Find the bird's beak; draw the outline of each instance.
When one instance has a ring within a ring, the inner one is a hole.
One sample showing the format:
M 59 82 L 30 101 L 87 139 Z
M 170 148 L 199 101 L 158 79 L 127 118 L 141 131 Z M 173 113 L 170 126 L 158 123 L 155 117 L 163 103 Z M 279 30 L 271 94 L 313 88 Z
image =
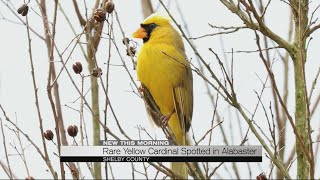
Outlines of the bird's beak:
M 141 39 L 146 38 L 148 34 L 147 33 L 145 29 L 141 27 L 137 30 L 137 31 L 132 34 L 132 37 L 136 38 L 140 38 Z

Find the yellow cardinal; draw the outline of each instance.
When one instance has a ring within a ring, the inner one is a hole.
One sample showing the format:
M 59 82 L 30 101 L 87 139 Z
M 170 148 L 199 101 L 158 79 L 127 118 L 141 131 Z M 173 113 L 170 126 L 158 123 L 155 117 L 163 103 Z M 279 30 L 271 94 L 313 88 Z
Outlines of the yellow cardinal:
M 137 75 L 142 85 L 142 88 L 146 88 L 150 93 L 154 101 L 160 110 L 161 112 L 161 120 L 165 122 L 159 122 L 160 119 L 150 113 L 154 108 L 147 99 L 145 103 L 149 107 L 149 114 L 158 127 L 161 123 L 168 123 L 176 139 L 178 145 L 187 145 L 187 140 L 186 136 L 191 124 L 193 108 L 193 81 L 191 68 L 189 62 L 186 57 L 184 45 L 180 35 L 170 23 L 170 20 L 166 17 L 154 14 L 147 18 L 140 24 L 140 28 L 133 34 L 133 37 L 143 39 L 143 45 L 139 53 L 137 61 Z M 188 173 L 186 164 L 182 162 L 178 162 L 174 163 L 171 163 L 171 169 L 186 179 L 188 177 Z

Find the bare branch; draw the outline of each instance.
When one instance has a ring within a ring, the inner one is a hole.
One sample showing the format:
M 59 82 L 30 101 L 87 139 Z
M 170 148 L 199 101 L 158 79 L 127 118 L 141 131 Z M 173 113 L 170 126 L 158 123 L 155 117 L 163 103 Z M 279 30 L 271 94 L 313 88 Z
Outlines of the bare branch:
M 74 7 L 75 10 L 80 24 L 81 26 L 85 26 L 86 24 L 86 22 L 82 16 L 80 11 L 76 0 L 72 0 Z
M 231 1 L 224 0 L 220 0 L 229 10 L 235 14 L 245 23 L 247 27 L 251 29 L 256 30 L 267 36 L 269 38 L 276 42 L 280 47 L 285 49 L 291 54 L 295 53 L 294 52 L 294 49 L 291 44 L 276 34 L 271 30 L 261 21 L 259 23 L 255 23 L 251 21 L 247 15 L 237 6 Z
M 248 27 L 239 27 L 237 28 L 236 28 L 232 30 L 220 32 L 209 34 L 202 35 L 197 37 L 192 37 L 188 39 L 192 40 L 195 40 L 207 37 L 214 36 L 218 35 L 229 34 L 239 31 L 240 29 L 244 29 Z
M 12 171 L 11 168 L 9 159 L 8 154 L 7 148 L 6 141 L 5 133 L 3 127 L 3 122 L 1 117 L 0 120 L 0 125 L 2 134 L 3 144 L 5 155 L 7 163 L 8 170 L 9 174 L 9 178 L 12 179 L 13 179 Z
M 320 29 L 320 24 L 319 24 L 317 25 L 316 25 L 309 29 L 306 34 L 307 38 L 309 36 L 317 30 Z
M 46 163 L 52 174 L 54 179 L 56 180 L 58 176 L 56 172 L 55 172 L 53 168 L 50 160 L 42 153 L 40 149 L 36 144 L 35 142 L 31 140 L 31 138 L 18 127 L 15 123 L 10 120 L 6 113 L 1 104 L 0 103 L 0 108 L 6 120 L 7 121 L 17 129 L 26 139 L 30 142 L 40 155 L 42 158 Z
M 145 18 L 146 18 L 154 12 L 152 4 L 150 0 L 141 0 L 141 4 L 144 17 Z

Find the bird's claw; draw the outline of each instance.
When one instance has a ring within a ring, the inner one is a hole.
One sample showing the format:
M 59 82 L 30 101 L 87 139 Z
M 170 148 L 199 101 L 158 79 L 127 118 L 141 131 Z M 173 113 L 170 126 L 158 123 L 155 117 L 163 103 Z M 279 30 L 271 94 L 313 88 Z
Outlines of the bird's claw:
M 170 115 L 166 116 L 162 115 L 160 118 L 161 121 L 164 126 L 167 126 L 170 118 L 172 116 Z

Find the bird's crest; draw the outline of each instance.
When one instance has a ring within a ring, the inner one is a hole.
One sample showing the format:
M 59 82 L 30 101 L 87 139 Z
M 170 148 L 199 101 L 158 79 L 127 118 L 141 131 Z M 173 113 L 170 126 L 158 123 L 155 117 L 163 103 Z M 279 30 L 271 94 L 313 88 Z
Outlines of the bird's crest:
M 170 23 L 170 19 L 171 20 L 168 14 L 161 12 L 157 12 L 152 14 L 148 17 L 141 23 L 145 24 L 149 24 L 154 23 L 158 25 L 162 25 Z

